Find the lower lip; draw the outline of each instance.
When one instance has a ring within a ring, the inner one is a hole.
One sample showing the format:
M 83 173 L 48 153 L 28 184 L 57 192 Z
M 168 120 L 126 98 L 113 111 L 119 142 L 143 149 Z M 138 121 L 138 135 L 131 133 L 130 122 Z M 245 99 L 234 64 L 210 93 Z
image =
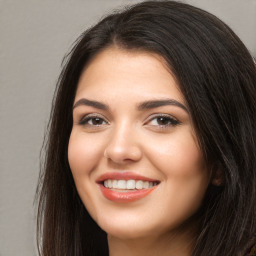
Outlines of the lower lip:
M 137 190 L 129 192 L 119 192 L 115 190 L 110 189 L 105 187 L 101 184 L 100 183 L 100 188 L 102 192 L 105 197 L 106 198 L 112 201 L 120 203 L 132 202 L 143 198 L 145 197 L 155 190 L 156 186 L 152 187 L 153 188 Z

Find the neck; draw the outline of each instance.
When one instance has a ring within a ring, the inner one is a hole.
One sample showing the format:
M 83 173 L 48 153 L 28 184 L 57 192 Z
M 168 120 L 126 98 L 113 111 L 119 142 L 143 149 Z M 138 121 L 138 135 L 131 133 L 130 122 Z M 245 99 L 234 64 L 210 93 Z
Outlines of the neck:
M 138 256 L 145 255 L 152 256 L 156 255 L 167 256 L 177 256 L 175 255 L 184 256 L 192 256 L 192 249 L 194 245 L 195 239 L 194 241 L 195 233 L 190 231 L 179 231 L 173 232 L 167 235 L 161 236 L 157 236 L 145 237 L 129 239 L 122 239 L 109 235 L 108 234 L 109 256 L 117 256 L 121 255 L 126 256 Z

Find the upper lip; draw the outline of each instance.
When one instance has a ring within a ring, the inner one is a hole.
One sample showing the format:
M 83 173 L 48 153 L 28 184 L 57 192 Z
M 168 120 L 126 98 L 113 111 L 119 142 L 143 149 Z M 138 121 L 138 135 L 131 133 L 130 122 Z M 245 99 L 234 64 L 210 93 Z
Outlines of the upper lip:
M 146 177 L 132 172 L 109 172 L 102 175 L 97 179 L 97 183 L 99 183 L 103 182 L 103 181 L 108 179 L 115 180 L 139 180 L 153 182 L 159 182 L 158 180 Z

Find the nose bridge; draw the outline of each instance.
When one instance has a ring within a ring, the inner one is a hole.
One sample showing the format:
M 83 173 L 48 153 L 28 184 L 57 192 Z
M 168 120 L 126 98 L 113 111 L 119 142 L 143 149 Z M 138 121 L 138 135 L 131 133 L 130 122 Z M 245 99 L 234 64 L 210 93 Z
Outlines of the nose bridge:
M 106 146 L 105 153 L 106 157 L 117 163 L 120 163 L 125 162 L 128 160 L 137 161 L 140 159 L 141 155 L 141 151 L 139 146 L 139 142 L 136 135 L 136 127 L 131 123 L 127 120 L 124 120 L 118 124 L 114 127 L 110 136 L 108 145 Z

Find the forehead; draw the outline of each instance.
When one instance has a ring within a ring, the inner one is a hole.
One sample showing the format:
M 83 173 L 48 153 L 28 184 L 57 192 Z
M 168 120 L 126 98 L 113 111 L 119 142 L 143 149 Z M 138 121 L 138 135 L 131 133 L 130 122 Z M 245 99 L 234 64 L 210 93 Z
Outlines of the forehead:
M 172 74 L 165 61 L 162 57 L 156 54 L 143 51 L 129 51 L 115 47 L 111 47 L 104 50 L 95 56 L 85 68 L 79 80 L 76 96 L 76 98 L 85 93 L 95 95 L 101 92 L 117 94 L 122 95 L 126 94 L 140 95 L 144 97 L 155 95 L 158 97 L 163 97 L 170 96 L 174 97 L 178 100 L 184 101 L 183 95 L 180 91 L 176 78 Z

